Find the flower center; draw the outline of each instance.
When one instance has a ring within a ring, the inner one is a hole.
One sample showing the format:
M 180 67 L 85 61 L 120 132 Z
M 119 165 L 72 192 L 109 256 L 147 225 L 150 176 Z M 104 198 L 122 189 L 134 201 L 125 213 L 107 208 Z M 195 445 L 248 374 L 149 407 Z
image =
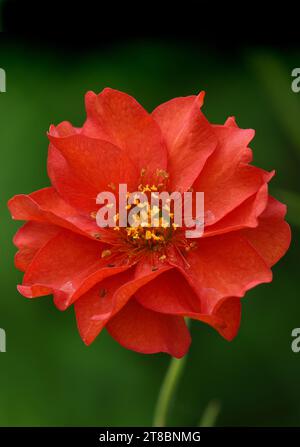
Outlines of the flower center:
M 147 197 L 147 200 L 143 201 L 138 194 L 135 195 L 132 202 L 126 206 L 130 223 L 126 228 L 122 228 L 118 225 L 119 219 L 118 213 L 114 217 L 116 224 L 114 231 L 120 232 L 126 239 L 129 244 L 136 248 L 147 248 L 157 250 L 164 247 L 170 240 L 176 228 L 174 221 L 174 214 L 171 212 L 170 199 L 163 205 L 158 206 L 151 203 L 151 197 L 158 198 L 158 193 L 161 188 L 165 186 L 163 182 L 157 185 L 140 184 L 138 189 L 143 195 Z M 131 211 L 133 212 L 131 216 Z
M 133 257 L 137 258 L 147 253 L 157 253 L 159 260 L 164 261 L 168 256 L 168 252 L 167 248 L 170 243 L 181 254 L 196 248 L 195 242 L 188 242 L 185 237 L 184 231 L 179 230 L 174 218 L 174 200 L 169 196 L 162 199 L 159 194 L 168 191 L 169 174 L 163 170 L 157 170 L 156 175 L 157 181 L 153 184 L 148 184 L 142 181 L 147 169 L 142 169 L 141 174 L 141 179 L 137 193 L 133 194 L 127 193 L 127 200 L 126 209 L 128 226 L 123 227 L 120 222 L 120 217 L 118 213 L 114 215 L 115 226 L 112 228 L 107 228 L 107 235 L 105 236 L 99 234 L 99 238 L 110 245 L 110 248 L 102 251 L 101 257 L 111 259 L 116 255 L 125 254 L 128 259 Z M 110 188 L 115 192 L 116 186 L 110 184 Z

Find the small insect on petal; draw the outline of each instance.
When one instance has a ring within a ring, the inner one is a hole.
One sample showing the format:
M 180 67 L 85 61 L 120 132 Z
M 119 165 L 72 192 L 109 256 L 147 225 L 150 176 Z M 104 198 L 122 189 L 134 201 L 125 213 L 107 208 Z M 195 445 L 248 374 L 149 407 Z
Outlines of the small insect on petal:
M 99 291 L 99 296 L 102 298 L 106 296 L 107 292 L 108 291 L 104 288 L 101 288 Z
M 95 239 L 100 240 L 101 238 L 101 234 L 99 233 L 95 233 L 92 235 Z

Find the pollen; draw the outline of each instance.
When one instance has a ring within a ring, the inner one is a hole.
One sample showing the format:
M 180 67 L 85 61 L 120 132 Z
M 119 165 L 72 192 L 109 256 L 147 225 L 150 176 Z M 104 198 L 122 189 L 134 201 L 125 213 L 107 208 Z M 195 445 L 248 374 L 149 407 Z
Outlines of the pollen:
M 148 230 L 147 230 L 145 234 L 145 238 L 146 240 L 150 240 L 152 237 L 152 232 Z
M 107 250 L 103 250 L 101 254 L 101 258 L 105 258 L 110 256 L 111 254 L 111 250 L 105 249 Z
M 144 187 L 144 185 L 140 184 L 137 189 L 143 193 L 149 192 L 153 192 L 158 191 L 158 186 L 153 185 L 151 186 L 148 184 L 147 183 Z
M 112 182 L 108 184 L 108 187 L 112 189 L 114 192 L 116 189 L 116 185 Z
M 161 226 L 164 228 L 168 228 L 170 224 L 169 223 L 168 221 L 163 218 L 161 218 Z M 174 225 L 176 224 L 172 223 L 173 228 L 175 228 Z
M 157 169 L 156 173 L 157 177 L 162 177 L 164 179 L 168 179 L 169 177 L 168 171 L 167 173 L 165 170 L 161 169 Z
M 196 242 L 193 242 L 189 243 L 189 244 L 185 246 L 185 251 L 188 252 L 197 248 L 197 244 Z

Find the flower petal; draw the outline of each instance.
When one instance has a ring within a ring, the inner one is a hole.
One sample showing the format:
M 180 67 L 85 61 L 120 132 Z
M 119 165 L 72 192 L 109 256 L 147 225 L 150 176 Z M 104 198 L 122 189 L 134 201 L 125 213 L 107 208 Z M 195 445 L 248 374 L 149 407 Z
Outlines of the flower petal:
M 159 127 L 148 112 L 132 97 L 124 93 L 106 87 L 99 95 L 91 92 L 86 93 L 86 98 L 87 120 L 83 128 L 83 133 L 90 136 L 108 141 L 113 144 L 124 150 L 134 162 L 140 172 L 144 167 L 146 170 L 144 182 L 151 182 L 153 173 L 158 169 L 166 169 L 167 165 L 167 154 Z
M 72 207 L 58 195 L 54 188 L 49 187 L 34 192 L 28 195 L 21 194 L 15 196 L 8 202 L 8 206 L 13 218 L 19 220 L 33 220 L 31 221 L 50 223 L 65 228 L 69 229 L 78 233 L 87 235 L 92 238 L 99 233 L 100 229 L 97 225 L 96 222 L 89 217 L 79 214 L 77 210 Z
M 157 312 L 184 316 L 190 313 L 201 313 L 201 301 L 200 299 L 190 286 L 183 275 L 175 269 L 164 272 L 164 273 L 145 285 L 137 291 L 135 295 L 138 302 L 147 308 Z
M 159 106 L 153 111 L 152 115 L 159 125 L 161 129 L 167 145 L 168 155 L 168 170 L 170 173 L 170 190 L 175 191 L 184 192 L 190 188 L 194 181 L 198 176 L 208 158 L 216 148 L 217 140 L 212 127 L 202 113 L 200 109 L 203 103 L 204 91 L 197 96 L 192 96 L 173 99 Z
M 241 232 L 269 266 L 273 266 L 286 252 L 290 244 L 291 238 L 291 232 L 288 223 L 283 220 L 286 213 L 286 206 L 269 195 L 269 200 L 268 205 L 264 212 L 259 216 L 259 224 L 257 228 L 250 229 L 246 229 Z
M 58 149 L 52 144 L 50 144 L 48 152 L 47 169 L 49 178 L 51 179 L 51 183 L 63 198 L 74 207 L 89 213 L 95 209 L 96 198 L 99 191 L 87 182 L 80 178 L 74 173 L 64 157 Z M 49 133 L 54 137 L 63 137 L 72 136 L 81 133 L 81 129 L 74 128 L 70 123 L 65 121 L 56 126 L 50 126 Z
M 109 319 L 111 314 L 112 309 L 113 297 L 116 291 L 123 285 L 132 279 L 133 275 L 131 270 L 121 273 L 97 283 L 95 286 L 82 296 L 74 303 L 77 325 L 79 333 L 84 343 L 88 345 L 92 343 L 102 330 L 104 327 L 106 322 L 105 318 Z M 102 315 L 103 319 L 94 319 L 94 315 Z
M 157 266 L 153 268 L 150 263 L 145 260 L 141 261 L 143 262 L 138 263 L 134 271 L 133 276 L 130 281 L 127 282 L 116 291 L 111 302 L 111 313 L 109 317 L 111 317 L 117 313 L 127 302 L 129 298 L 135 294 L 137 290 L 164 272 L 172 268 L 171 266 L 162 264 Z M 98 315 L 94 315 L 92 319 L 99 320 L 104 320 L 102 313 Z
M 187 352 L 189 348 L 191 340 L 190 335 L 183 318 L 175 316 L 167 315 L 151 311 L 138 304 L 138 301 L 132 299 L 128 303 L 107 325 L 107 329 L 111 336 L 123 346 L 128 349 L 147 354 L 161 352 L 165 352 L 177 358 L 183 357 Z
M 186 317 L 204 322 L 215 328 L 225 339 L 232 340 L 237 334 L 240 322 L 241 312 L 241 308 L 240 299 L 232 297 L 220 299 L 214 306 L 209 307 L 201 305 L 201 295 L 198 296 L 188 283 L 184 277 L 178 272 L 172 270 L 164 273 L 138 290 L 136 297 L 137 301 L 146 308 L 161 313 Z
M 22 285 L 18 289 L 25 297 L 32 298 L 46 294 L 54 293 L 54 302 L 59 309 L 64 310 L 83 294 L 97 283 L 107 277 L 121 272 L 129 268 L 130 264 L 125 259 L 114 260 L 115 265 L 111 266 L 106 259 L 101 259 L 101 252 L 103 248 L 103 244 L 89 239 L 63 229 L 57 236 L 52 239 L 38 252 L 29 266 L 24 276 Z
M 89 198 L 94 201 L 94 205 L 96 205 L 96 198 L 99 192 L 108 190 L 110 184 L 118 185 L 125 182 L 129 191 L 136 191 L 138 186 L 140 173 L 125 151 L 123 151 L 109 142 L 97 139 L 91 138 L 81 134 L 72 135 L 64 137 L 56 137 L 52 129 L 49 135 L 49 139 L 56 149 L 58 149 L 65 159 L 71 170 L 72 180 L 79 179 L 75 186 L 79 195 L 85 190 L 85 184 L 90 192 L 94 191 L 93 196 Z M 62 186 L 58 181 L 63 179 L 60 173 L 60 177 L 54 176 L 53 180 L 61 194 L 67 195 L 68 190 L 65 190 L 65 181 Z M 49 175 L 57 170 L 58 158 L 56 158 L 56 164 L 54 168 L 49 167 Z M 73 191 L 69 200 L 74 200 L 74 193 Z M 66 175 L 69 176 L 71 172 L 67 171 Z M 73 189 L 73 184 L 70 183 L 70 188 Z M 60 169 L 63 170 L 63 164 Z M 90 211 L 95 210 L 92 207 Z M 54 158 L 50 158 L 50 162 Z
M 15 263 L 16 267 L 24 272 L 31 262 L 33 258 L 39 249 L 45 245 L 48 241 L 56 236 L 60 230 L 60 228 L 54 225 L 30 221 L 28 222 L 19 229 L 15 235 L 13 241 L 14 243 L 19 249 L 15 256 Z
M 75 311 L 80 334 L 83 340 L 86 344 L 90 344 L 106 325 L 111 318 L 118 313 L 138 289 L 171 267 L 167 266 L 160 266 L 154 271 L 147 262 L 138 264 L 136 268 L 115 277 L 97 284 L 96 286 L 75 302 Z M 101 294 L 101 299 L 98 298 Z
M 217 148 L 207 162 L 193 186 L 194 191 L 199 191 L 204 192 L 205 208 L 206 213 L 209 213 L 212 217 L 210 224 L 217 222 L 230 212 L 256 193 L 266 183 L 270 180 L 273 174 L 248 164 L 249 156 L 249 150 L 248 145 L 254 135 L 254 131 L 250 129 L 244 130 L 228 124 L 224 126 L 214 126 L 214 130 L 218 138 L 218 144 Z
M 247 227 L 252 228 L 257 227 L 259 223 L 258 218 L 267 206 L 268 200 L 268 185 L 264 184 L 256 194 L 247 199 L 240 205 L 216 223 L 212 225 L 205 226 L 205 230 L 204 237 L 212 236 L 242 229 Z
M 241 316 L 241 302 L 240 298 L 236 297 L 226 297 L 219 301 L 216 305 L 211 315 L 190 315 L 190 318 L 196 319 L 208 324 L 218 331 L 226 340 L 230 341 L 234 339 L 238 332 L 240 326 Z
M 48 175 L 52 184 L 61 197 L 74 208 L 86 213 L 90 213 L 91 211 L 96 209 L 96 198 L 99 191 L 93 186 L 79 178 L 75 175 L 72 169 L 68 164 L 66 160 L 58 149 L 50 143 L 48 153 L 48 160 L 47 165 Z
M 209 313 L 216 303 L 224 297 L 233 296 L 242 297 L 248 290 L 261 283 L 270 282 L 272 279 L 272 272 L 263 259 L 244 237 L 238 232 L 233 232 L 222 235 L 201 239 L 197 242 L 198 246 L 195 250 L 191 250 L 186 256 L 186 263 L 172 260 L 171 264 L 177 267 L 185 276 L 187 280 L 201 298 L 202 312 Z

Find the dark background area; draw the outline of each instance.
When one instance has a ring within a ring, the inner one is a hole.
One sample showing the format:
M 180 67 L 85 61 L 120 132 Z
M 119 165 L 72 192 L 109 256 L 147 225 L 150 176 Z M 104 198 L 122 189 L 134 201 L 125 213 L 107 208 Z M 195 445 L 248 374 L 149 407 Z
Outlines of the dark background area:
M 78 335 L 72 309 L 62 313 L 55 309 L 50 297 L 27 301 L 17 293 L 16 287 L 23 275 L 14 268 L 12 236 L 21 223 L 11 221 L 6 204 L 8 199 L 16 193 L 27 193 L 50 184 L 46 172 L 47 143 L 46 132 L 50 124 L 68 120 L 79 127 L 85 119 L 83 98 L 86 91 L 100 92 L 106 85 L 130 93 L 148 110 L 173 97 L 194 94 L 203 89 L 207 93 L 204 111 L 212 122 L 223 123 L 228 115 L 235 115 L 239 126 L 256 128 L 256 136 L 252 144 L 255 164 L 269 170 L 276 169 L 277 174 L 271 185 L 271 192 L 289 204 L 288 220 L 292 225 L 293 239 L 290 251 L 274 269 L 274 281 L 249 292 L 243 302 L 243 316 L 239 336 L 229 344 L 210 328 L 196 321 L 192 325 L 193 343 L 170 418 L 170 425 L 192 425 L 197 423 L 202 412 L 212 397 L 220 400 L 222 407 L 217 425 L 277 426 L 300 425 L 300 355 L 291 351 L 291 330 L 300 326 L 299 271 L 300 186 L 299 181 L 300 151 L 300 95 L 291 91 L 291 70 L 300 66 L 300 48 L 297 42 L 296 29 L 291 25 L 287 33 L 282 26 L 273 34 L 262 28 L 263 20 L 250 28 L 244 19 L 233 29 L 227 21 L 219 28 L 220 17 L 199 18 L 192 9 L 182 12 L 182 36 L 171 19 L 164 28 L 151 36 L 149 24 L 138 18 L 134 28 L 124 21 L 118 26 L 124 6 L 111 16 L 98 15 L 85 4 L 78 9 L 74 5 L 66 22 L 76 30 L 74 34 L 63 37 L 56 34 L 40 37 L 0 34 L 0 67 L 6 69 L 7 91 L 0 94 L 0 173 L 1 265 L 0 326 L 7 332 L 7 353 L 0 353 L 0 425 L 72 425 L 150 425 L 158 390 L 169 361 L 166 355 L 140 355 L 122 348 L 104 333 L 87 349 Z M 54 3 L 48 9 L 40 3 L 38 13 L 44 7 L 44 15 L 31 14 L 33 2 L 2 2 L 2 30 L 9 31 L 32 30 L 37 23 L 55 32 L 54 17 L 63 22 L 65 15 Z M 98 24 L 96 37 L 90 38 L 71 21 L 72 14 L 85 20 L 88 16 L 90 28 Z M 149 11 L 140 11 L 143 19 Z M 272 31 L 277 27 L 270 19 Z M 198 20 L 198 29 L 192 26 Z M 158 10 L 151 9 L 150 16 Z

